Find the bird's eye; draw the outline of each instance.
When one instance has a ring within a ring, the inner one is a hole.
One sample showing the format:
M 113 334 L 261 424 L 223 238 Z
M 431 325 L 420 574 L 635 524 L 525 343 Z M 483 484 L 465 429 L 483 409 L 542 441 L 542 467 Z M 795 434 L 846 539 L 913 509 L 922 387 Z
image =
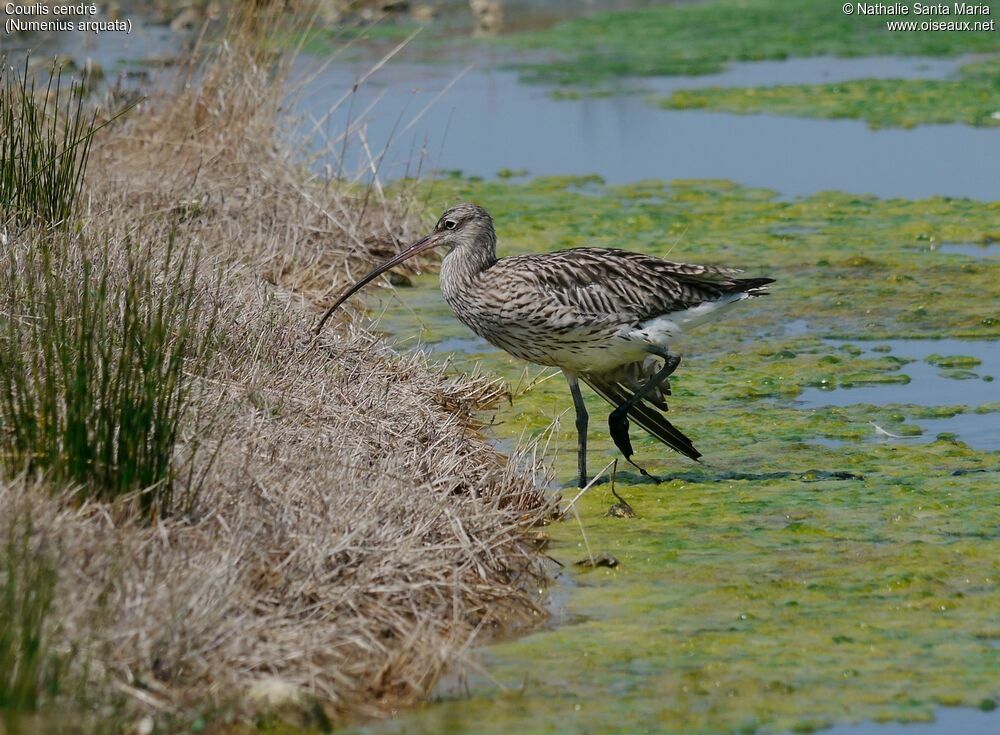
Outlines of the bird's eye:
M 454 230 L 457 226 L 457 222 L 454 220 L 446 220 L 444 223 L 444 227 L 449 230 Z

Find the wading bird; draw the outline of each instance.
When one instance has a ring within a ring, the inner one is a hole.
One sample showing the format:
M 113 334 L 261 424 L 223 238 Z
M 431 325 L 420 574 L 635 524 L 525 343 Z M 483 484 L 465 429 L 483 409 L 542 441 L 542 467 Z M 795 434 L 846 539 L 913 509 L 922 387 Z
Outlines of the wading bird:
M 610 435 L 625 458 L 644 474 L 649 474 L 631 460 L 633 452 L 628 433 L 630 417 L 666 445 L 696 461 L 701 455 L 689 439 L 662 416 L 670 390 L 668 378 L 681 361 L 669 348 L 689 329 L 714 318 L 735 302 L 766 294 L 771 278 L 737 278 L 738 270 L 714 266 L 677 263 L 625 250 L 587 247 L 497 259 L 494 223 L 485 208 L 463 203 L 444 212 L 431 233 L 361 278 L 341 295 L 316 326 L 317 335 L 335 309 L 373 279 L 410 258 L 436 247 L 450 248 L 441 265 L 440 284 L 444 298 L 461 321 L 488 342 L 523 360 L 561 369 L 568 381 L 577 416 L 579 487 L 587 485 L 586 456 L 588 415 L 578 381 L 582 380 L 616 408 L 609 415 Z

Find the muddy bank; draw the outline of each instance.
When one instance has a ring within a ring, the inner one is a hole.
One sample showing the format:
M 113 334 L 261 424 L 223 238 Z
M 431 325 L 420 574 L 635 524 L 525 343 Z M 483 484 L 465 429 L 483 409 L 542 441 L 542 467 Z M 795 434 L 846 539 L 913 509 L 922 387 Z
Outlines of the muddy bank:
M 289 692 L 296 720 L 319 725 L 350 715 L 380 713 L 425 695 L 442 671 L 461 660 L 468 646 L 512 625 L 531 625 L 543 616 L 536 593 L 544 574 L 529 529 L 548 512 L 530 470 L 492 450 L 478 431 L 474 413 L 503 399 L 503 388 L 490 380 L 448 376 L 418 356 L 399 356 L 371 334 L 342 321 L 316 340 L 311 333 L 319 306 L 355 271 L 411 236 L 416 225 L 405 200 L 309 177 L 283 139 L 281 69 L 244 39 L 233 37 L 195 73 L 199 83 L 156 95 L 98 134 L 69 248 L 86 239 L 108 243 L 109 252 L 132 252 L 130 242 L 150 243 L 154 254 L 171 242 L 186 242 L 201 258 L 192 296 L 218 313 L 211 365 L 193 377 L 195 398 L 178 445 L 177 492 L 191 500 L 150 524 L 128 512 L 129 501 L 85 500 L 86 491 L 9 475 L 0 489 L 2 549 L 25 547 L 54 574 L 45 640 L 49 651 L 67 664 L 60 686 L 41 700 L 55 723 L 131 728 L 147 720 L 164 732 L 244 720 L 269 701 L 268 691 Z M 4 258 L 44 237 L 39 229 L 8 226 Z M 8 581 L 21 564 L 7 553 L 0 577 Z

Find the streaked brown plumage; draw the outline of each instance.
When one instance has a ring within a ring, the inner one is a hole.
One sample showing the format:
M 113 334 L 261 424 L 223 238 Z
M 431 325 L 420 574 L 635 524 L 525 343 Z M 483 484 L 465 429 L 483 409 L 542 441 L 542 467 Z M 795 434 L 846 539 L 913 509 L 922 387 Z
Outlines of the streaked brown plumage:
M 438 245 L 452 248 L 443 261 L 440 278 L 442 294 L 459 319 L 477 334 L 512 355 L 531 362 L 560 368 L 568 379 L 578 415 L 580 484 L 586 484 L 586 446 L 587 416 L 577 380 L 582 380 L 617 408 L 609 418 L 611 434 L 620 450 L 631 461 L 627 415 L 670 447 L 696 460 L 700 455 L 691 442 L 657 411 L 667 409 L 668 377 L 680 361 L 668 347 L 688 329 L 717 316 L 725 307 L 747 298 L 766 294 L 770 278 L 739 278 L 735 269 L 673 262 L 638 253 L 606 248 L 583 248 L 497 259 L 493 220 L 483 208 L 465 203 L 445 212 L 432 233 L 370 273 L 344 293 L 318 324 L 317 332 L 334 309 L 372 279 L 410 257 Z

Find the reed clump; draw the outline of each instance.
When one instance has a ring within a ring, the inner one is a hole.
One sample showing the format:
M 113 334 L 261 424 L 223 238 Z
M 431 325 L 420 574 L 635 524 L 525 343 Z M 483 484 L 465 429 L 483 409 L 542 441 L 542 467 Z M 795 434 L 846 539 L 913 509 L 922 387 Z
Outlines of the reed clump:
M 80 192 L 94 133 L 99 126 L 96 111 L 88 111 L 78 86 L 64 81 L 61 71 L 53 70 L 40 90 L 26 65 L 21 73 L 0 57 L 0 211 L 6 221 L 57 223 L 65 221 L 74 212 Z
M 199 266 L 188 246 L 179 245 L 171 235 L 163 248 L 133 238 L 89 240 L 89 236 L 62 231 L 24 231 L 10 235 L 0 263 L 0 310 L 8 316 L 0 321 L 0 466 L 9 477 L 21 472 L 43 475 L 56 486 L 80 485 L 89 496 L 107 501 L 132 495 L 142 515 L 153 518 L 174 508 L 174 482 L 179 463 L 175 454 L 196 383 L 190 376 L 204 373 L 210 359 L 217 312 L 204 303 L 195 281 Z M 194 501 L 190 496 L 181 503 L 185 508 Z

